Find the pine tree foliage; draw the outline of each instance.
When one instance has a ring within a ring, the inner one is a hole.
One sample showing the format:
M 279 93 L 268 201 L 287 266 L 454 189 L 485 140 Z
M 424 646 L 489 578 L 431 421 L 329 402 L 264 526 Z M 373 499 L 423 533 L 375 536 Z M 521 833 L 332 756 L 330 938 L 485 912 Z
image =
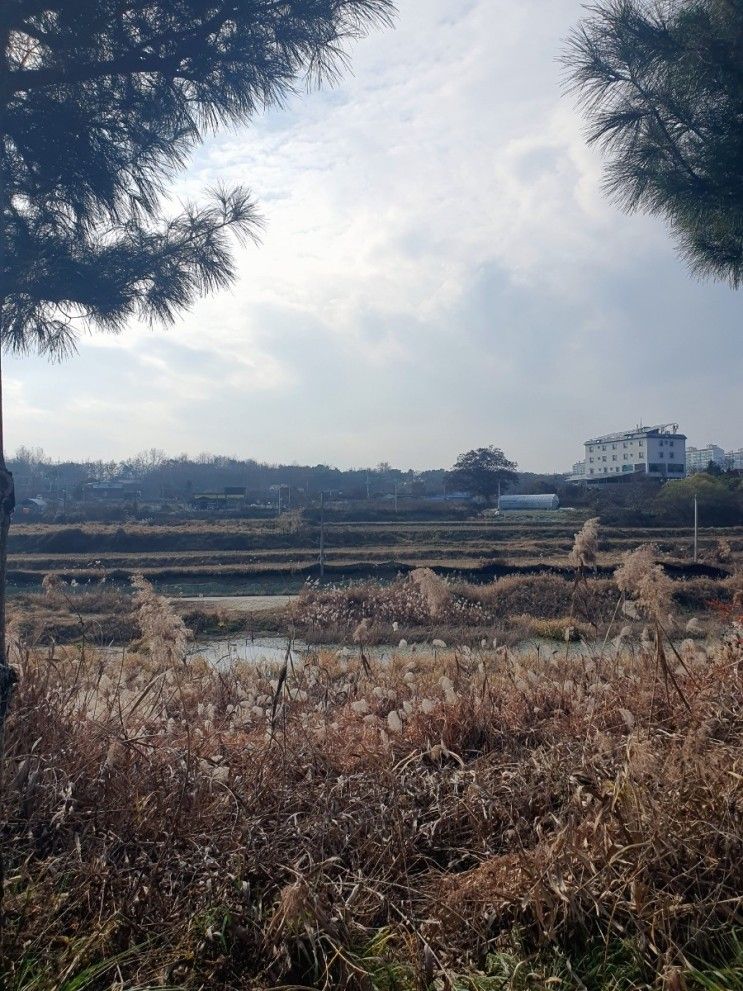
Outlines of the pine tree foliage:
M 392 15 L 391 0 L 3 0 L 0 9 L 0 186 L 3 225 L 0 261 L 0 331 L 5 350 L 59 354 L 73 348 L 79 330 L 90 325 L 117 332 L 130 317 L 169 321 L 201 294 L 228 284 L 235 276 L 231 234 L 255 236 L 261 222 L 245 188 L 208 190 L 204 203 L 174 207 L 166 195 L 171 182 L 200 141 L 219 125 L 237 125 L 282 100 L 300 83 L 332 78 L 345 62 L 348 42 Z
M 737 289 L 743 282 L 743 0 L 604 0 L 591 8 L 571 38 L 565 58 L 572 85 L 582 101 L 590 125 L 589 139 L 603 148 L 608 156 L 606 179 L 608 190 L 626 210 L 653 213 L 665 218 L 682 255 L 697 275 L 725 280 Z

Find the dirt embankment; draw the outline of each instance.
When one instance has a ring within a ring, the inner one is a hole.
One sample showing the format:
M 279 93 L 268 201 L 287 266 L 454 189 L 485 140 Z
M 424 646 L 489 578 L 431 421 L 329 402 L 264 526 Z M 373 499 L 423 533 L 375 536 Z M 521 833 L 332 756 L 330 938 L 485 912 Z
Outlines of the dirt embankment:
M 188 523 L 69 526 L 37 524 L 15 526 L 10 535 L 9 576 L 14 585 L 35 585 L 46 572 L 81 581 L 106 578 L 121 582 L 140 571 L 158 583 L 223 583 L 223 588 L 210 587 L 212 593 L 236 591 L 235 581 L 291 577 L 296 589 L 304 579 L 319 576 L 319 527 L 305 523 L 298 525 L 277 521 L 192 521 Z M 386 580 L 419 567 L 428 567 L 443 575 L 483 582 L 507 575 L 570 574 L 566 563 L 577 522 L 573 517 L 550 523 L 520 520 L 375 523 L 329 523 L 325 532 L 326 576 L 331 581 L 371 579 Z M 608 576 L 620 561 L 623 553 L 642 543 L 653 542 L 674 578 L 706 577 L 719 580 L 743 562 L 743 527 L 701 532 L 701 563 L 693 563 L 690 534 L 684 530 L 603 528 L 596 574 Z M 257 586 L 242 591 L 262 591 Z

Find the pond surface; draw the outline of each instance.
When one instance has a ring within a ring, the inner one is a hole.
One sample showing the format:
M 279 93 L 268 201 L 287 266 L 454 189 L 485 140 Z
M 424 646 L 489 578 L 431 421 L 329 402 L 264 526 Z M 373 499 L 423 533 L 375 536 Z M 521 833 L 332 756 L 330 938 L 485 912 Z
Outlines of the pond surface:
M 274 637 L 237 637 L 223 638 L 204 638 L 188 645 L 188 656 L 200 656 L 220 667 L 226 667 L 235 662 L 269 663 L 284 662 L 289 644 L 286 638 Z M 323 645 L 310 645 L 302 641 L 294 640 L 291 644 L 292 657 L 298 658 L 322 650 L 350 657 L 358 656 L 358 645 L 345 647 L 341 644 Z M 387 658 L 395 654 L 412 654 L 416 651 L 431 652 L 433 648 L 426 644 L 401 647 L 397 645 L 379 645 L 363 648 L 367 657 L 379 659 Z
M 274 637 L 237 637 L 223 638 L 202 638 L 189 645 L 188 656 L 202 656 L 210 663 L 223 668 L 237 662 L 262 663 L 283 663 L 289 644 L 286 638 Z M 453 654 L 457 649 L 463 654 L 462 648 L 455 645 L 436 650 L 429 642 L 401 646 L 388 644 L 367 646 L 363 649 L 368 658 L 385 661 L 395 655 L 414 655 L 418 653 L 430 654 L 436 652 L 443 654 Z M 556 641 L 540 639 L 532 639 L 508 647 L 509 653 L 526 655 L 538 652 L 545 657 L 554 654 L 565 655 L 567 645 Z M 298 658 L 322 650 L 351 657 L 358 657 L 358 647 L 353 645 L 345 646 L 339 644 L 319 645 L 296 640 L 291 642 L 292 657 Z M 569 656 L 583 655 L 588 656 L 605 653 L 609 656 L 617 649 L 611 640 L 604 647 L 604 640 L 587 642 L 576 642 L 569 645 Z M 472 654 L 482 653 L 493 654 L 493 647 L 473 649 Z
M 248 637 L 233 637 L 229 638 L 212 638 L 200 640 L 189 644 L 188 656 L 205 658 L 209 663 L 221 667 L 228 667 L 236 662 L 269 663 L 283 662 L 287 654 L 288 641 L 284 638 L 272 637 L 252 639 Z M 293 656 L 306 655 L 309 651 L 308 645 L 294 640 L 291 645 Z

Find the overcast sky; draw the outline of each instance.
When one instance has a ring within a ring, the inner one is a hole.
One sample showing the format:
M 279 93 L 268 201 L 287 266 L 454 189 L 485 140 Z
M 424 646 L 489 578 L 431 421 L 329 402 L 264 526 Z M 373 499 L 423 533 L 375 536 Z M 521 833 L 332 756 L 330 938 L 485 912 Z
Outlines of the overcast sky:
M 462 449 L 494 443 L 527 470 L 565 470 L 581 455 L 585 438 L 637 424 L 678 421 L 691 443 L 743 447 L 742 293 L 691 280 L 659 222 L 621 215 L 601 194 L 601 161 L 584 143 L 581 122 L 570 99 L 561 95 L 559 56 L 563 40 L 581 12 L 577 0 L 401 0 L 397 29 L 378 33 L 353 47 L 353 72 L 331 91 L 303 93 L 240 133 L 223 133 L 198 151 L 178 193 L 194 198 L 217 179 L 249 185 L 267 222 L 263 244 L 240 249 L 240 280 L 233 290 L 208 298 L 168 331 L 134 326 L 123 336 L 86 338 L 77 357 L 58 367 L 37 358 L 7 361 L 8 448 L 40 445 L 53 458 L 120 458 L 154 446 L 170 453 L 211 451 L 266 460 L 361 467 L 387 461 L 401 467 L 449 466 Z

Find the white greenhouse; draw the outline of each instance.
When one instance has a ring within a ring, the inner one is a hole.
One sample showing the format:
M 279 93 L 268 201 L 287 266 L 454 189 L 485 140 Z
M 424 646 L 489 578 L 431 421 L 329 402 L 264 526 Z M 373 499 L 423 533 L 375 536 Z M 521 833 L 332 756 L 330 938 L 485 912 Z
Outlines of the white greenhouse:
M 533 494 L 531 495 L 502 495 L 499 501 L 499 507 L 500 511 L 530 510 L 553 511 L 559 509 L 560 503 L 557 494 Z

